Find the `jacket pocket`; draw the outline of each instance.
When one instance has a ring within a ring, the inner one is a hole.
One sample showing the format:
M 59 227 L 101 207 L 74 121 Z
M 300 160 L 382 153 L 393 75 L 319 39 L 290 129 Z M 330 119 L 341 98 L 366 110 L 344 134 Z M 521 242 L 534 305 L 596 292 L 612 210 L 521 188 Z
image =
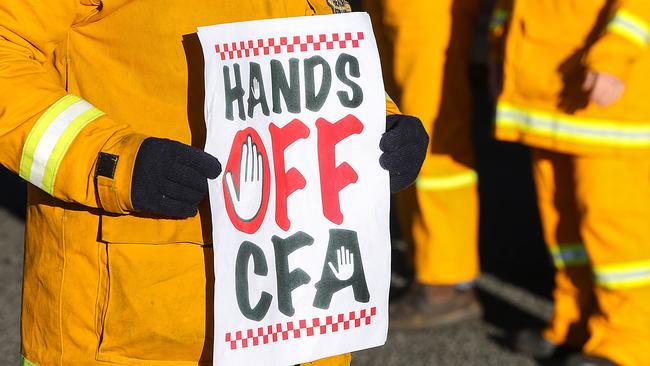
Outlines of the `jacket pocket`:
M 514 70 L 514 81 L 517 89 L 527 99 L 549 101 L 558 100 L 570 77 L 579 71 L 580 65 L 580 47 L 572 44 L 556 42 L 527 33 L 522 38 L 517 46 L 513 64 Z
M 587 8 L 578 10 L 571 8 L 570 4 L 532 1 L 534 2 L 524 2 L 523 16 L 513 26 L 520 27 L 514 32 L 520 32 L 521 36 L 517 38 L 513 46 L 512 63 L 514 70 L 514 80 L 516 87 L 524 97 L 533 100 L 551 101 L 560 99 L 563 93 L 567 92 L 566 88 L 581 82 L 584 71 L 581 67 L 583 54 L 590 34 L 598 16 L 598 7 L 587 4 Z
M 211 325 L 212 301 L 211 293 L 212 285 L 212 249 L 187 243 L 153 245 L 108 243 L 104 268 L 107 281 L 104 311 L 98 322 L 100 342 L 97 354 L 97 360 L 130 365 L 197 365 L 202 360 L 210 364 L 212 347 Z
M 193 217 L 185 219 L 168 219 L 143 215 L 101 215 L 100 240 L 108 243 L 127 244 L 155 244 L 188 243 L 203 245 L 210 245 L 212 241 L 211 235 L 212 231 L 210 209 L 208 201 L 204 200 L 199 207 L 199 214 Z

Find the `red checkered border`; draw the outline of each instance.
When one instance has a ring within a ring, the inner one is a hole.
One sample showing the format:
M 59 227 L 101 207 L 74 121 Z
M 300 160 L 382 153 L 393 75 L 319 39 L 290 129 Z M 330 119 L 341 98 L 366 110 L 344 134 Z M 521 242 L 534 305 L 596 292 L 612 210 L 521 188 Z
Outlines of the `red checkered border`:
M 373 318 L 376 314 L 376 306 L 372 308 L 338 314 L 338 316 L 327 316 L 323 318 L 314 318 L 309 321 L 304 319 L 262 327 L 249 329 L 245 331 L 228 332 L 225 336 L 225 342 L 229 344 L 231 350 L 254 347 L 291 339 L 296 339 L 329 333 L 334 333 L 371 324 Z
M 353 48 L 358 48 L 361 41 L 365 40 L 365 36 L 363 32 L 347 32 L 343 33 L 338 33 L 296 36 L 290 37 L 284 36 L 280 37 L 225 43 L 215 45 L 215 50 L 219 57 L 223 61 L 255 56 L 288 53 L 314 51 Z

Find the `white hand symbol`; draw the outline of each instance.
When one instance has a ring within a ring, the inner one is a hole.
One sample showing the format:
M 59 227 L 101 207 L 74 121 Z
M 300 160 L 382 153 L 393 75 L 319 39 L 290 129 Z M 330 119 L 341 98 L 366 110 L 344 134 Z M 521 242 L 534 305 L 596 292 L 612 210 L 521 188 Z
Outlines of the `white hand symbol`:
M 337 249 L 338 271 L 333 265 L 330 261 L 328 264 L 330 268 L 338 280 L 345 281 L 351 278 L 354 273 L 354 254 L 347 249 L 343 246 L 341 246 L 340 249 Z
M 252 90 L 252 94 L 253 98 L 258 99 L 259 99 L 261 95 L 260 84 L 258 79 L 256 77 L 253 81 Z
M 250 221 L 256 217 L 262 205 L 263 192 L 264 170 L 263 159 L 262 154 L 258 153 L 256 144 L 252 142 L 252 137 L 248 135 L 247 140 L 242 144 L 242 148 L 239 172 L 239 185 L 238 190 L 235 186 L 231 170 L 227 171 L 225 177 L 229 194 L 235 211 L 238 217 L 244 221 Z

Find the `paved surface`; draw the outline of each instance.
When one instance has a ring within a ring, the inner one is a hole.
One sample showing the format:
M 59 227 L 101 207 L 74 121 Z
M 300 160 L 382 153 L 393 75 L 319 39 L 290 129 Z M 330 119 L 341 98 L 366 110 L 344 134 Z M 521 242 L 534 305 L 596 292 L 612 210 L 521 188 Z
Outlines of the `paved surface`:
M 23 246 L 23 221 L 5 210 L 0 210 L 0 365 L 18 365 L 19 345 L 19 326 Z
M 478 365 L 485 366 L 519 366 L 538 365 L 532 359 L 514 353 L 501 344 L 508 336 L 507 330 L 493 323 L 488 319 L 482 319 L 436 330 L 411 332 L 390 332 L 387 346 L 357 353 L 353 359 L 353 366 L 368 365 L 396 365 L 423 366 L 427 365 L 454 366 Z M 540 320 L 548 317 L 551 309 L 549 300 L 541 299 L 526 291 L 508 284 L 490 275 L 484 275 L 479 281 L 480 294 L 488 294 Z M 482 301 L 488 298 L 484 295 Z M 494 307 L 488 310 L 495 311 Z

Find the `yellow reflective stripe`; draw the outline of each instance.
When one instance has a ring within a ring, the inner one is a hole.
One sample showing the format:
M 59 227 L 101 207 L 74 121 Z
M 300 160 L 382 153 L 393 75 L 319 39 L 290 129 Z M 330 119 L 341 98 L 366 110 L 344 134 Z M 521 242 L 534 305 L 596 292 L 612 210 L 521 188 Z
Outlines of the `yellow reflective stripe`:
M 474 170 L 446 177 L 419 177 L 416 181 L 416 188 L 426 190 L 447 190 L 470 186 L 475 185 L 478 180 L 478 175 Z
M 54 184 L 60 165 L 72 142 L 83 128 L 91 122 L 105 114 L 98 109 L 93 107 L 80 115 L 69 125 L 60 137 L 47 163 L 43 180 L 43 190 L 51 194 L 54 189 Z
M 601 265 L 595 267 L 597 270 L 610 273 L 624 273 L 630 271 L 637 271 L 650 269 L 650 260 L 643 260 L 645 261 L 632 262 L 615 264 Z
M 21 159 L 20 173 L 23 178 L 50 194 L 53 193 L 54 183 L 60 164 L 70 145 L 84 127 L 88 124 L 104 114 L 89 103 L 74 95 L 68 95 L 57 102 L 41 116 L 27 138 Z
M 522 132 L 569 142 L 606 146 L 633 148 L 650 147 L 650 122 L 627 124 L 619 123 L 615 121 L 589 118 L 583 118 L 557 113 L 552 113 L 520 108 L 501 102 L 497 108 L 496 124 L 499 128 L 514 129 Z
M 626 289 L 646 286 L 650 284 L 650 274 L 646 275 L 648 276 L 630 278 L 620 279 L 612 280 L 614 279 L 607 279 L 596 277 L 596 281 L 595 281 L 598 286 L 610 289 Z
M 604 265 L 594 266 L 594 273 L 596 282 L 599 286 L 612 289 L 639 287 L 647 285 L 650 285 L 650 260 L 643 261 L 619 264 Z
M 21 356 L 21 361 L 20 365 L 23 366 L 36 366 L 38 365 L 28 360 L 23 356 Z
M 608 25 L 607 30 L 613 33 L 617 34 L 642 47 L 646 47 L 650 38 L 650 30 L 646 21 L 627 11 L 623 10 L 619 10 Z
M 24 180 L 29 180 L 34 155 L 37 145 L 45 131 L 52 121 L 65 110 L 73 104 L 81 100 L 78 96 L 70 94 L 61 98 L 43 113 L 31 130 L 23 146 L 19 174 Z
M 563 244 L 549 247 L 549 251 L 552 257 L 553 262 L 556 268 L 560 269 L 568 267 L 581 266 L 589 263 L 589 258 L 583 244 L 579 243 L 571 244 Z

